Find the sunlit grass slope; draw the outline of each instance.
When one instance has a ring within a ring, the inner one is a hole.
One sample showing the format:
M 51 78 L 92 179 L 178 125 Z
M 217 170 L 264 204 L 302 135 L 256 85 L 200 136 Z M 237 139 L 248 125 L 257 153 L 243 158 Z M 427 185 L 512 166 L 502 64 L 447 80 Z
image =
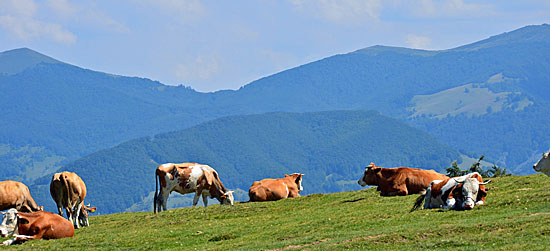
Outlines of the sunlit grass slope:
M 158 249 L 205 250 L 214 249 L 225 250 L 244 249 L 248 250 L 271 249 L 334 249 L 351 248 L 374 249 L 458 249 L 547 249 L 550 245 L 550 178 L 542 174 L 528 176 L 514 176 L 492 179 L 487 204 L 468 211 L 422 210 L 409 213 L 416 196 L 396 197 L 379 197 L 375 187 L 359 191 L 328 194 L 317 194 L 275 202 L 255 203 L 239 203 L 232 207 L 216 205 L 207 207 L 185 208 L 166 211 L 158 214 L 148 213 L 126 213 L 91 217 L 91 227 L 79 229 L 74 238 L 45 241 L 31 241 L 15 248 L 83 249 Z

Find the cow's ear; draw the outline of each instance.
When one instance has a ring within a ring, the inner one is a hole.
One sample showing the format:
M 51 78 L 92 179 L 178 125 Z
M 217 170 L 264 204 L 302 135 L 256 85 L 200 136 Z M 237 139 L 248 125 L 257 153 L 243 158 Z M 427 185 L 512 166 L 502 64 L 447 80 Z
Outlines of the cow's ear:
M 94 213 L 95 212 L 97 208 L 95 207 L 90 207 L 88 208 L 90 213 Z
M 372 170 L 376 173 L 378 173 L 383 169 L 379 168 L 374 168 Z
M 289 175 L 285 174 L 284 175 L 285 177 L 289 177 Z

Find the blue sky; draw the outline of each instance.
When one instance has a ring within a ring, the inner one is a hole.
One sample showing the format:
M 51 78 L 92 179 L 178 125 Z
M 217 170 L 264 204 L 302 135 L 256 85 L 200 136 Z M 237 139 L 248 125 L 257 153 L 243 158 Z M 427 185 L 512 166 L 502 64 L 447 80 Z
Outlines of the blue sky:
M 203 92 L 224 89 L 236 89 L 252 81 L 305 63 L 375 45 L 384 45 L 436 50 L 447 49 L 470 43 L 532 24 L 550 23 L 550 0 L 494 1 L 437 0 L 270 0 L 240 1 L 156 0 L 80 1 L 55 0 L 0 0 L 0 51 L 27 47 L 62 61 L 85 68 L 120 75 L 145 77 L 170 85 L 182 84 Z

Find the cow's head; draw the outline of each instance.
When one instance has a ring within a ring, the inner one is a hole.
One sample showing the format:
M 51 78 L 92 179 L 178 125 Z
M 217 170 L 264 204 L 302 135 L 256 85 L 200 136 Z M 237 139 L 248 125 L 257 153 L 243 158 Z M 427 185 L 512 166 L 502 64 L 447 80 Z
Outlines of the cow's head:
M 12 208 L 6 212 L 2 212 L 3 216 L 2 222 L 0 226 L 0 236 L 2 237 L 6 237 L 15 234 L 17 229 L 18 217 L 17 218 L 18 212 L 16 209 Z
M 454 191 L 455 197 L 461 201 L 460 209 L 468 210 L 474 208 L 478 199 L 478 193 L 485 193 L 486 196 L 486 190 L 480 191 L 480 187 L 487 184 L 491 182 L 491 180 L 487 180 L 486 182 L 481 182 L 476 178 L 467 178 L 462 182 L 461 182 Z
M 533 169 L 538 172 L 542 172 L 546 174 L 548 176 L 550 176 L 550 151 L 546 153 L 543 153 L 542 157 L 537 163 L 533 165 Z
M 290 175 L 285 174 L 285 177 L 292 177 L 292 178 L 296 184 L 298 188 L 299 192 L 303 191 L 302 180 L 302 176 L 303 178 L 304 174 L 298 173 L 294 173 Z
M 220 196 L 221 200 L 221 204 L 226 205 L 234 205 L 234 199 L 233 192 L 235 191 L 230 191 L 230 190 L 224 193 L 224 194 Z
M 364 173 L 362 177 L 358 182 L 358 184 L 364 187 L 364 186 L 369 185 L 379 185 L 378 182 L 378 176 L 379 176 L 382 169 L 381 167 L 377 167 L 374 163 L 371 163 L 370 165 L 366 167 Z
M 93 213 L 96 211 L 96 207 L 90 207 L 90 204 L 86 205 L 84 205 L 81 207 L 79 216 L 78 220 L 81 226 L 89 226 L 89 222 L 88 217 L 89 217 L 89 213 Z

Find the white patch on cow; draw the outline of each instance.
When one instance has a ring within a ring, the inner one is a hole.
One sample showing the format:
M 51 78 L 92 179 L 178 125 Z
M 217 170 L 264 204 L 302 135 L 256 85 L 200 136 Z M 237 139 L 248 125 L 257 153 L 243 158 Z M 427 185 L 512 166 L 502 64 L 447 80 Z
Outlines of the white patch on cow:
M 445 209 L 453 209 L 455 207 L 456 201 L 454 198 L 449 198 L 448 200 L 447 198 L 446 204 L 448 205 L 442 207 Z
M 189 168 L 192 170 L 190 175 L 189 178 L 188 183 L 190 187 L 188 188 L 192 189 L 196 189 L 198 181 L 198 180 L 203 174 L 203 170 L 203 169 L 199 167 L 202 167 L 198 165 L 196 166 L 190 166 Z M 205 171 L 209 172 L 208 170 L 204 170 Z
M 284 187 L 285 186 L 287 196 L 287 198 L 289 194 L 289 190 L 287 185 L 283 182 Z
M 474 204 L 477 205 L 483 205 L 484 203 L 484 201 L 482 200 L 478 201 Z
M 304 189 L 302 185 L 302 179 L 300 179 L 299 182 L 299 192 L 303 191 Z
M 164 163 L 166 164 L 162 164 L 161 166 L 166 168 L 171 166 L 175 164 L 171 163 Z

